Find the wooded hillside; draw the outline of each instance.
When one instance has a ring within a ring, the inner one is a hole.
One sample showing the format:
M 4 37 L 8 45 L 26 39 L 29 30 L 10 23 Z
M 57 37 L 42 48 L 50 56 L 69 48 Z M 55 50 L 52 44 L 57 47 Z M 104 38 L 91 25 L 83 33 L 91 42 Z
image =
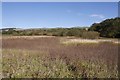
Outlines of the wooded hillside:
M 95 23 L 93 24 L 92 25 L 89 29 L 91 31 L 95 31 L 99 32 L 101 37 L 105 37 L 116 38 L 120 38 L 120 19 L 118 16 L 117 18 L 107 19 L 99 23 Z

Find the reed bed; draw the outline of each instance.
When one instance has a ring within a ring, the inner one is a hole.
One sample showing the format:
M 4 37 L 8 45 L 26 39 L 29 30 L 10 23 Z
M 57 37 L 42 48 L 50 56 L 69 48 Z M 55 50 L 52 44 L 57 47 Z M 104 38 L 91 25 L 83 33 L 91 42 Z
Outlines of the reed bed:
M 85 44 L 69 45 L 61 44 L 61 41 L 63 41 L 66 39 L 59 37 L 41 37 L 32 39 L 26 38 L 14 38 L 16 39 L 8 38 L 3 38 L 2 41 L 2 49 L 3 47 L 2 54 L 2 58 L 3 60 L 2 65 L 3 71 L 2 69 L 3 75 L 3 77 L 8 78 L 117 78 L 118 72 L 117 68 L 119 67 L 117 66 L 118 60 L 118 46 L 120 45 L 109 43 L 89 44 Z

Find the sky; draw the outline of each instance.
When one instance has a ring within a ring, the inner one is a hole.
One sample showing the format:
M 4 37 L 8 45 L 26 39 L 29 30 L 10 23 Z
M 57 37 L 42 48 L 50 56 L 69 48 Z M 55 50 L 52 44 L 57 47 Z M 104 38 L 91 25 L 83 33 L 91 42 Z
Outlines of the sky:
M 0 0 L 3 2 L 29 2 L 27 1 L 32 2 L 119 2 L 119 0 Z
M 118 3 L 116 2 L 3 2 L 2 5 L 2 28 L 14 27 L 19 28 L 47 28 L 64 27 L 62 28 L 69 27 L 74 27 L 78 26 L 83 27 L 88 27 L 92 25 L 94 23 L 100 22 L 106 19 L 110 18 L 114 18 L 118 16 Z

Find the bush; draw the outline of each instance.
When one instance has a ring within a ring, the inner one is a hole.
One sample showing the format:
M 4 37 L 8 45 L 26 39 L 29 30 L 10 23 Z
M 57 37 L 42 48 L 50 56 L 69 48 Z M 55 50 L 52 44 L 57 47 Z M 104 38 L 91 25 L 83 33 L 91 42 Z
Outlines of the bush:
M 118 17 L 116 18 L 107 19 L 99 23 L 96 23 L 92 24 L 92 26 L 88 29 L 91 31 L 95 31 L 99 32 L 101 37 L 105 37 L 114 38 L 120 38 L 119 34 L 120 36 L 120 17 Z
M 90 31 L 86 31 L 82 33 L 81 37 L 87 39 L 94 39 L 99 38 L 99 33 L 98 32 Z
M 82 30 L 81 30 L 77 28 L 73 28 L 72 30 L 72 28 L 65 34 L 68 36 L 73 36 L 80 37 Z
M 2 34 L 14 35 L 23 36 L 28 36 L 37 35 L 41 35 L 56 36 L 73 36 L 85 38 L 90 38 L 91 39 L 98 38 L 99 37 L 99 33 L 97 32 L 91 31 L 87 31 L 80 28 L 55 28 L 53 29 L 38 29 L 34 30 L 33 28 L 33 30 L 29 30 L 15 31 L 16 30 L 3 31 Z

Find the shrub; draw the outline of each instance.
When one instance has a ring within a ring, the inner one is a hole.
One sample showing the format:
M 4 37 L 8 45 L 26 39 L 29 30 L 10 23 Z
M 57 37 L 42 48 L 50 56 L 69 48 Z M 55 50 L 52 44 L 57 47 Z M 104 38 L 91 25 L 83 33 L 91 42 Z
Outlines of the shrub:
M 90 31 L 86 31 L 82 33 L 81 37 L 87 39 L 94 39 L 99 38 L 99 33 L 98 32 Z
M 116 18 L 107 19 L 99 23 L 96 23 L 92 24 L 90 28 L 88 29 L 91 31 L 95 31 L 99 32 L 101 37 L 106 37 L 115 38 L 113 37 L 118 38 L 120 38 L 119 34 L 120 36 L 120 17 L 116 17 Z

